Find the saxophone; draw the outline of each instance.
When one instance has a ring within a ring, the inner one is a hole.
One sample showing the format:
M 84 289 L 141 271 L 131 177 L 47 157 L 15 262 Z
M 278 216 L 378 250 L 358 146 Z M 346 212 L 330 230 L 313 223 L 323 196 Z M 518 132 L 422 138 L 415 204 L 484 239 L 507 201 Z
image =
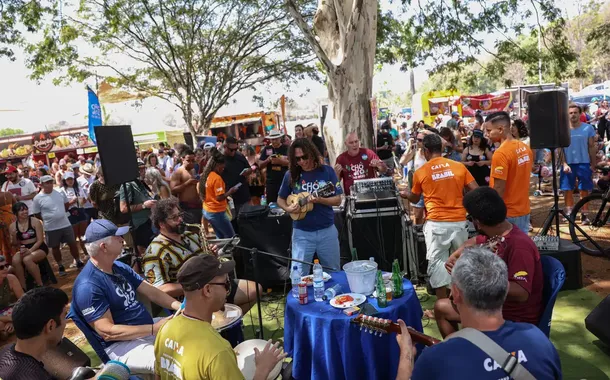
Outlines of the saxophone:
M 185 226 L 190 227 L 198 228 L 200 241 L 205 254 L 211 254 L 211 253 L 207 239 L 204 226 L 203 224 L 199 224 L 185 223 Z

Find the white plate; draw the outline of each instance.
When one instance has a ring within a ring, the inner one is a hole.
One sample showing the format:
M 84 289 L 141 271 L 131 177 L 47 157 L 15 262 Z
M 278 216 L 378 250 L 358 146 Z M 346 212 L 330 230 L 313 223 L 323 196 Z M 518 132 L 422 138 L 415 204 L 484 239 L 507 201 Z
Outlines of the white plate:
M 362 294 L 354 293 L 343 293 L 345 294 L 338 295 L 334 297 L 334 298 L 330 300 L 330 305 L 336 308 L 343 309 L 350 308 L 348 307 L 356 306 L 360 305 L 366 301 L 366 296 Z M 346 295 L 350 295 L 353 299 L 353 301 L 346 302 L 340 305 L 336 303 L 338 297 L 344 296 Z
M 241 343 L 234 348 L 237 358 L 237 364 L 245 379 L 249 380 L 253 379 L 256 365 L 254 359 L 254 347 L 258 348 L 262 352 L 268 341 L 258 339 L 250 339 L 252 340 L 247 340 Z M 272 380 L 277 378 L 280 374 L 283 361 L 279 361 L 276 365 L 267 378 L 267 380 Z
M 313 274 L 311 275 L 301 277 L 301 280 L 306 282 L 307 284 L 307 286 L 313 286 Z M 325 282 L 329 281 L 332 277 L 331 275 L 325 272 L 323 272 L 323 281 Z M 306 281 L 307 278 L 311 279 L 311 281 Z

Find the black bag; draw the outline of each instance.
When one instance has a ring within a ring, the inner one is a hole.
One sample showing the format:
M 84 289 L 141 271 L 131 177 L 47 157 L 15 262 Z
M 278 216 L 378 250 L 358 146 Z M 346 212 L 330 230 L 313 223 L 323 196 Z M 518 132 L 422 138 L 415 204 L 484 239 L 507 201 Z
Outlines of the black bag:
M 91 361 L 89 357 L 73 343 L 69 339 L 64 337 L 58 346 L 53 347 L 52 349 L 45 352 L 42 358 L 42 361 L 46 370 L 53 376 L 59 380 L 70 379 L 73 369 L 79 367 L 91 366 Z
M 132 185 L 129 183 L 120 186 L 119 189 L 115 195 L 114 199 L 115 211 L 115 218 L 114 223 L 117 225 L 124 225 L 130 223 L 130 214 L 126 213 L 122 213 L 120 207 L 120 195 L 123 190 L 123 186 L 127 187 L 132 199 L 134 198 L 134 193 Z

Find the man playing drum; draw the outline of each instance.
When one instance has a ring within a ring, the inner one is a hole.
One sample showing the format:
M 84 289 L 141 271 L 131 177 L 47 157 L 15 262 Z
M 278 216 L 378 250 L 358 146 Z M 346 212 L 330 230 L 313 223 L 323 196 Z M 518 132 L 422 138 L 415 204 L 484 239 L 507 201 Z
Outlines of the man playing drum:
M 236 355 L 231 346 L 211 325 L 213 313 L 220 310 L 225 304 L 232 285 L 228 275 L 235 267 L 235 261 L 220 262 L 214 255 L 200 255 L 188 259 L 178 271 L 177 278 L 184 291 L 186 302 L 183 312 L 168 321 L 159 333 L 155 342 L 156 379 L 245 379 L 237 364 Z M 254 349 L 256 368 L 253 379 L 258 380 L 265 380 L 279 361 L 283 360 L 286 356 L 278 347 L 278 343 L 272 346 L 270 340 L 261 353 L 257 348 Z

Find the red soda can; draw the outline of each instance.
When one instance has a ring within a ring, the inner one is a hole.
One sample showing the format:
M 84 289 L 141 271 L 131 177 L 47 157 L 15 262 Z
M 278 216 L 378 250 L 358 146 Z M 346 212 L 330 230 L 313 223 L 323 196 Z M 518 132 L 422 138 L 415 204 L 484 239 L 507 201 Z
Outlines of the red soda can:
M 307 304 L 308 302 L 307 284 L 303 281 L 298 284 L 299 296 L 299 303 L 302 304 Z

